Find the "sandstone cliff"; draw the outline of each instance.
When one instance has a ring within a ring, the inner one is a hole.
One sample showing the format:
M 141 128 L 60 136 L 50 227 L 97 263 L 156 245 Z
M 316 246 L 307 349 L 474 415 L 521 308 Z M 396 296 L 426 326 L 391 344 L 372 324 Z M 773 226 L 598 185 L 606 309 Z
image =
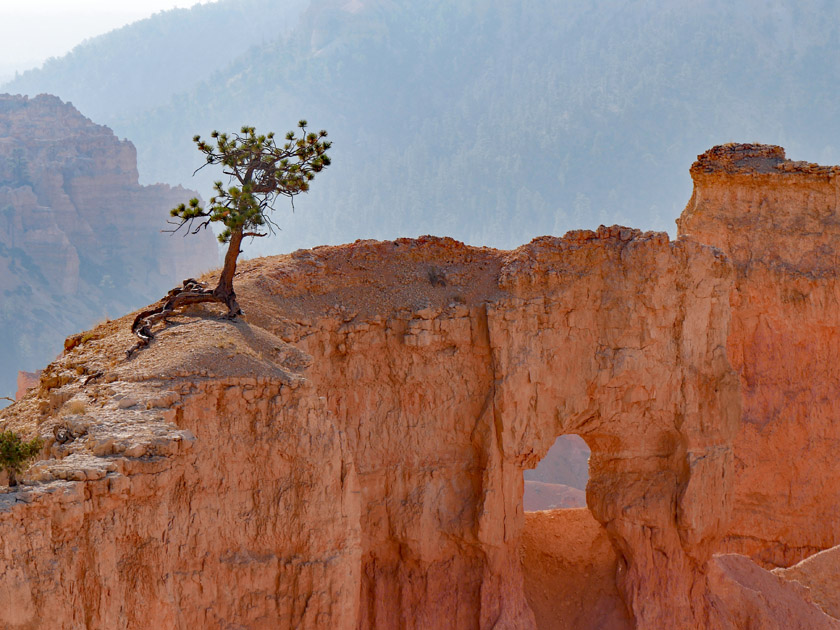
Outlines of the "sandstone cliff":
M 168 209 L 197 194 L 182 188 L 139 186 L 134 145 L 117 139 L 109 129 L 95 124 L 55 97 L 44 95 L 34 98 L 0 95 L 0 318 L 0 343 L 4 357 L 0 370 L 0 395 L 14 392 L 14 378 L 18 369 L 35 370 L 59 353 L 63 337 L 110 315 L 117 315 L 155 299 L 184 278 L 217 265 L 217 250 L 210 233 L 187 239 L 162 235 Z
M 833 177 L 831 169 L 788 164 L 774 148 L 742 146 L 715 148 L 694 166 L 695 194 L 681 221 L 681 239 L 616 227 L 541 238 L 508 253 L 430 237 L 322 248 L 242 264 L 237 291 L 248 317 L 230 322 L 207 306 L 178 317 L 144 350 L 126 362 L 129 318 L 99 325 L 41 375 L 39 388 L 2 414 L 3 426 L 48 439 L 42 458 L 24 477 L 27 485 L 0 500 L 1 594 L 16 606 L 0 607 L 0 623 L 10 628 L 476 628 L 482 629 L 583 628 L 588 618 L 613 628 L 838 628 L 833 551 L 787 572 L 772 573 L 732 548 L 778 564 L 832 546 L 836 527 L 804 518 L 808 510 L 830 520 L 833 483 L 826 460 L 833 439 L 829 413 L 836 403 L 829 356 L 782 368 L 822 349 L 803 331 L 792 349 L 773 331 L 816 323 L 830 348 L 831 269 L 807 245 L 817 238 L 822 252 L 834 217 L 820 186 Z M 587 512 L 523 513 L 523 471 L 534 467 L 561 434 L 580 434 L 590 448 Z M 746 233 L 720 237 L 719 230 L 741 230 L 752 201 L 785 231 L 776 249 Z M 789 207 L 763 200 L 759 179 L 787 196 Z M 724 193 L 727 176 L 736 191 L 720 203 L 703 191 Z M 808 474 L 823 491 L 800 494 Z M 772 407 L 791 400 L 800 402 L 779 416 Z M 595 559 L 579 552 L 582 545 L 605 555 Z M 781 299 L 808 289 L 805 299 Z M 757 189 L 741 190 L 741 176 Z

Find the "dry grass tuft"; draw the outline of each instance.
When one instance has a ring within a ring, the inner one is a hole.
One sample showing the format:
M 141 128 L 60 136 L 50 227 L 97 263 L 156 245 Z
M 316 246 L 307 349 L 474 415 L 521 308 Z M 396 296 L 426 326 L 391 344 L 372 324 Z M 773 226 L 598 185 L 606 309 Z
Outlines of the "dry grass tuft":
M 72 415 L 84 415 L 87 410 L 87 405 L 85 401 L 77 399 L 73 399 L 64 404 L 59 415 L 65 416 Z

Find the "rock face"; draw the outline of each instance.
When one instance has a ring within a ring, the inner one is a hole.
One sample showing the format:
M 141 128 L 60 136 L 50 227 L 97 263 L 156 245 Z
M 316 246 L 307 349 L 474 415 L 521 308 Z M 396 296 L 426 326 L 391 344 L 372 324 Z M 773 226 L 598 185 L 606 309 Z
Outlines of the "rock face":
M 195 275 L 218 264 L 217 250 L 210 233 L 188 239 L 168 238 L 160 233 L 170 208 L 196 195 L 193 191 L 163 185 L 139 187 L 135 151 L 131 142 L 118 140 L 108 128 L 96 125 L 56 97 L 42 95 L 33 99 L 0 94 L 0 328 L 0 345 L 5 351 L 0 373 L 0 388 L 12 392 L 17 369 L 37 369 L 60 351 L 62 338 L 107 316 L 119 314 L 155 299 L 185 277 Z
M 840 544 L 840 478 L 837 474 L 837 454 L 840 450 L 840 386 L 840 282 L 837 275 L 840 244 L 839 168 L 787 161 L 782 147 L 759 145 L 725 145 L 701 155 L 691 169 L 695 192 L 678 223 L 681 236 L 718 247 L 727 254 L 736 270 L 727 355 L 740 376 L 744 418 L 735 441 L 736 465 L 733 521 L 724 543 L 724 549 L 749 555 L 765 566 L 788 566 L 816 552 Z
M 707 566 L 708 580 L 712 591 L 714 612 L 723 617 L 735 628 L 758 628 L 769 630 L 787 630 L 791 628 L 800 628 L 810 630 L 840 630 L 840 620 L 829 615 L 814 603 L 808 590 L 795 580 L 788 580 L 763 569 L 745 556 L 736 554 L 716 555 Z
M 540 630 L 632 630 L 635 625 L 616 587 L 615 577 L 618 566 L 618 558 L 603 527 L 595 520 L 586 508 L 543 511 L 526 514 L 521 547 L 525 594 Z
M 840 545 L 811 556 L 790 568 L 773 570 L 774 573 L 788 580 L 794 581 L 807 589 L 809 598 L 813 601 L 827 614 L 840 620 Z
M 837 397 L 832 364 L 834 278 L 823 258 L 833 245 L 832 169 L 787 163 L 779 148 L 739 145 L 710 150 L 694 166 L 695 193 L 680 223 L 683 238 L 616 227 L 541 238 L 510 252 L 468 247 L 446 238 L 367 242 L 242 263 L 236 289 L 248 317 L 229 322 L 207 306 L 175 318 L 150 347 L 125 361 L 130 316 L 94 328 L 41 375 L 38 388 L 0 415 L 3 427 L 47 439 L 42 458 L 23 477 L 26 486 L 0 500 L 0 595 L 17 605 L 0 607 L 0 625 L 11 628 L 163 627 L 485 629 L 551 628 L 556 607 L 541 589 L 557 588 L 610 627 L 652 629 L 837 628 L 833 551 L 786 573 L 772 573 L 738 551 L 768 565 L 829 547 L 836 532 L 834 482 L 827 459 L 836 440 L 829 420 Z M 579 434 L 590 448 L 587 512 L 523 513 L 523 470 L 533 469 L 563 434 Z M 776 247 L 747 229 L 769 223 L 784 231 Z M 569 528 L 540 554 L 534 536 L 549 536 L 556 521 Z M 612 551 L 596 561 L 580 557 L 580 544 L 603 550 L 607 541 Z M 587 611 L 576 611 L 568 627 L 583 624 Z M 551 573 L 563 559 L 569 575 Z
M 0 589 L 29 604 L 4 612 L 9 627 L 78 627 L 84 620 L 97 627 L 179 627 L 235 624 L 246 627 L 475 628 L 535 628 L 535 619 L 524 593 L 518 546 L 524 522 L 522 472 L 534 466 L 563 432 L 581 435 L 592 449 L 587 501 L 620 557 L 617 586 L 640 628 L 705 627 L 709 613 L 704 567 L 725 527 L 733 461 L 730 445 L 739 421 L 738 382 L 724 355 L 731 269 L 713 249 L 687 242 L 671 243 L 665 235 L 615 228 L 538 240 L 510 253 L 467 247 L 446 239 L 366 243 L 243 264 L 237 293 L 250 305 L 247 321 L 228 322 L 197 314 L 160 334 L 154 345 L 129 362 L 119 360 L 130 341 L 126 320 L 103 325 L 42 375 L 40 390 L 5 412 L 9 426 L 51 435 L 58 422 L 77 439 L 48 447 L 51 459 L 34 467 L 24 498 L 0 515 L 6 567 Z M 13 553 L 23 546 L 34 551 L 25 558 Z M 152 608 L 154 619 L 131 616 Z

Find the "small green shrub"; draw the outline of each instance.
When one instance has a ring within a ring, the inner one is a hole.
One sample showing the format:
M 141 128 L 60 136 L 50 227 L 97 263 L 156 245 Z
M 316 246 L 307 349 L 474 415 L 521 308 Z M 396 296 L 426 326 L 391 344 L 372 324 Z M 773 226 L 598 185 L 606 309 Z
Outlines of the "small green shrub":
M 24 441 L 18 434 L 12 431 L 2 431 L 0 435 L 0 467 L 8 472 L 10 487 L 17 485 L 16 476 L 24 469 L 26 464 L 37 455 L 43 445 L 43 441 L 39 437 L 29 441 Z

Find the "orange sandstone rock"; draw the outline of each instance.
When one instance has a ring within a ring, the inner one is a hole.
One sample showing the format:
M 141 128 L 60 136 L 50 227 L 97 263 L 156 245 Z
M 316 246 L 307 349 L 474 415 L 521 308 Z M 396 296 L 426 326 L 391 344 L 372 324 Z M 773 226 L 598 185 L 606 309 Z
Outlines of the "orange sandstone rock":
M 526 597 L 535 615 L 537 626 L 540 630 L 630 630 L 634 627 L 632 619 L 616 587 L 615 578 L 619 560 L 604 529 L 586 508 L 531 512 L 526 514 L 521 546 L 521 557 Z
M 525 593 L 519 548 L 524 525 L 522 470 L 534 467 L 561 433 L 581 434 L 592 450 L 586 501 L 616 552 L 617 587 L 638 628 L 705 628 L 710 620 L 710 594 L 703 569 L 727 528 L 734 457 L 730 446 L 740 420 L 738 382 L 724 354 L 733 270 L 714 249 L 624 228 L 605 228 L 564 238 L 541 238 L 512 252 L 470 248 L 446 238 L 365 242 L 243 263 L 237 291 L 249 316 L 231 323 L 204 308 L 179 318 L 129 363 L 120 359 L 131 342 L 126 319 L 106 324 L 43 372 L 39 392 L 3 412 L 6 426 L 47 437 L 46 458 L 29 471 L 30 486 L 8 496 L 0 518 L 4 572 L 0 591 L 23 604 L 3 612 L 7 627 L 103 627 L 460 628 L 536 628 L 536 620 Z
M 840 227 L 837 191 L 840 181 L 840 167 L 825 167 L 785 160 L 783 148 L 763 145 L 725 145 L 700 156 L 690 171 L 695 184 L 692 198 L 678 222 L 681 237 L 718 247 L 729 256 L 737 269 L 727 354 L 740 376 L 744 419 L 735 441 L 734 518 L 722 548 L 749 555 L 765 566 L 788 566 L 820 550 L 840 544 L 840 480 L 835 472 L 840 439 L 840 366 L 836 359 L 840 351 L 840 288 L 837 255 L 840 250 Z
M 130 362 L 121 357 L 132 343 L 127 318 L 102 325 L 43 372 L 37 392 L 0 413 L 3 427 L 47 439 L 42 459 L 24 475 L 25 487 L 0 499 L 0 595 L 17 605 L 0 607 L 0 624 L 10 628 L 153 627 L 516 629 L 550 628 L 553 611 L 566 610 L 571 625 L 589 616 L 622 627 L 616 592 L 637 629 L 836 628 L 834 550 L 785 572 L 772 573 L 744 556 L 714 553 L 734 548 L 767 565 L 786 564 L 836 543 L 838 486 L 832 474 L 837 441 L 836 305 L 834 168 L 787 162 L 779 148 L 736 144 L 711 150 L 692 168 L 696 191 L 680 222 L 681 239 L 616 226 L 539 239 L 508 253 L 432 237 L 325 247 L 242 264 L 237 290 L 249 316 L 230 323 L 205 306 L 178 317 Z M 523 514 L 523 470 L 534 468 L 561 434 L 580 434 L 591 449 L 586 511 L 560 517 Z M 596 562 L 562 550 L 568 543 L 613 549 Z M 541 556 L 534 536 L 557 535 Z M 552 603 L 548 588 L 557 588 L 564 601 Z

